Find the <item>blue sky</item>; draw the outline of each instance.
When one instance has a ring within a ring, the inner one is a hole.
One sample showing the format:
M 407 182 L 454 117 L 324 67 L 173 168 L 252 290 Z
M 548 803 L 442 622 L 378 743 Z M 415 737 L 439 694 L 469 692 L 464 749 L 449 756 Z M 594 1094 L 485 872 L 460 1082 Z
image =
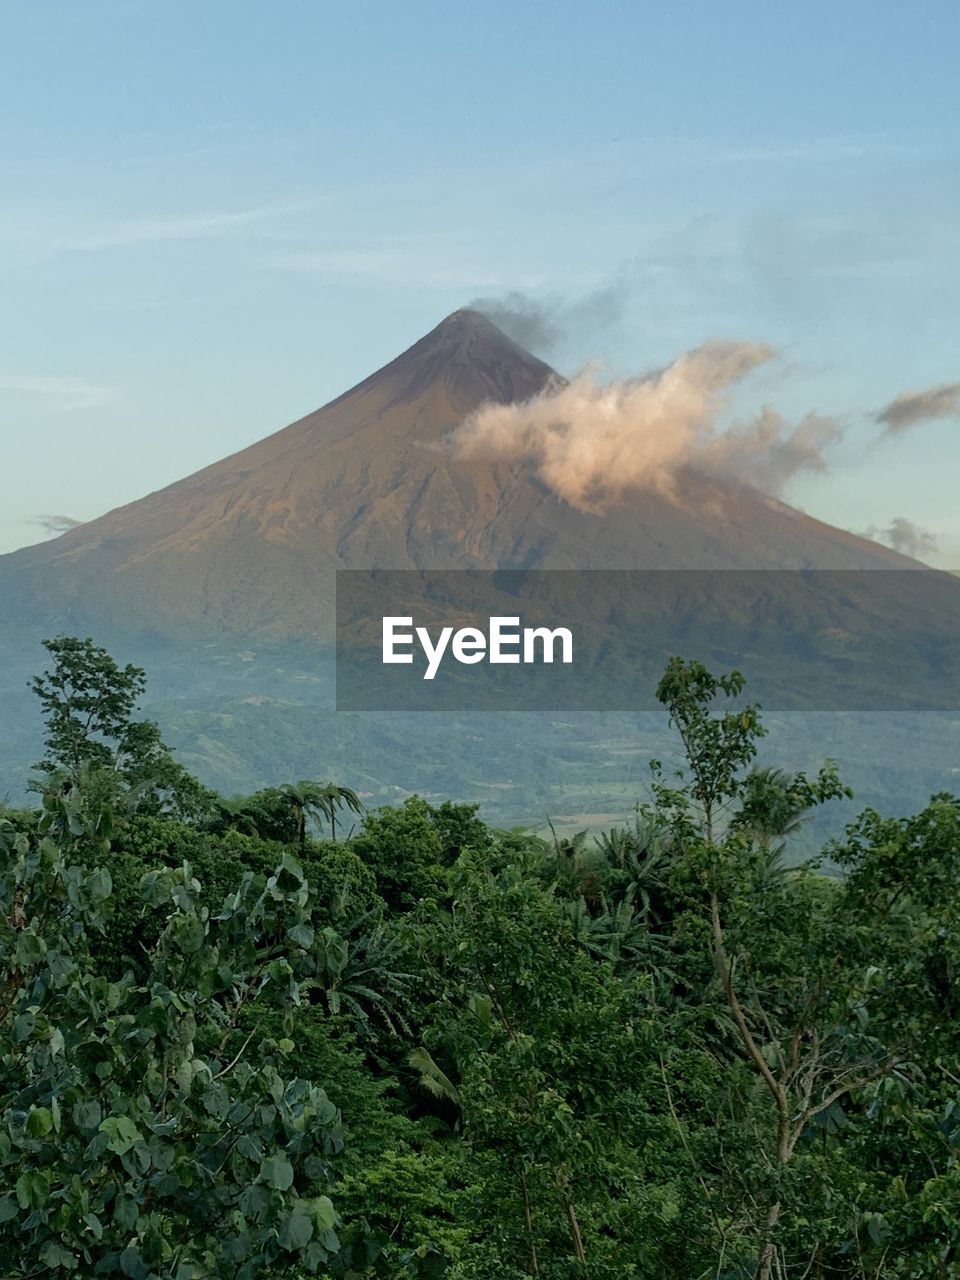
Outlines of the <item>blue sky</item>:
M 770 342 L 783 354 L 744 394 L 741 411 L 766 400 L 787 415 L 835 414 L 845 432 L 826 475 L 798 477 L 786 496 L 811 513 L 857 531 L 903 516 L 936 536 L 938 563 L 960 566 L 960 421 L 944 417 L 885 438 L 871 416 L 899 393 L 960 380 L 957 303 L 960 286 L 960 5 L 941 3 L 740 3 L 392 3 L 220 0 L 7 0 L 0 18 L 0 292 L 1 551 L 40 539 L 39 516 L 89 518 L 174 480 L 282 426 L 352 385 L 469 299 L 517 290 L 569 302 L 616 282 L 626 301 L 617 324 L 574 327 L 549 359 L 566 373 L 595 357 L 614 375 L 656 367 L 710 337 Z

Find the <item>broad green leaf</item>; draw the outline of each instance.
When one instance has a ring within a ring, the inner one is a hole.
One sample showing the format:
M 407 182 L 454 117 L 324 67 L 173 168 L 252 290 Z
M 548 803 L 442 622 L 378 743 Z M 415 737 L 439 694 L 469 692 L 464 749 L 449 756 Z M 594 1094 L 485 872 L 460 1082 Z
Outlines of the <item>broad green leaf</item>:
M 297 1251 L 305 1247 L 311 1239 L 314 1229 L 313 1224 L 308 1216 L 299 1209 L 295 1209 L 282 1218 L 278 1227 L 278 1238 L 282 1247 L 288 1251 Z
M 136 1143 L 142 1140 L 142 1136 L 134 1123 L 126 1116 L 111 1116 L 104 1120 L 99 1127 L 101 1132 L 109 1136 L 108 1149 L 118 1155 L 123 1155 L 134 1147 Z
M 292 1184 L 294 1175 L 293 1168 L 288 1159 L 280 1153 L 266 1159 L 262 1162 L 260 1170 L 260 1177 L 268 1186 L 281 1191 L 287 1191 Z
M 120 1256 L 120 1270 L 132 1280 L 148 1280 L 150 1269 L 143 1259 L 137 1247 L 129 1246 L 123 1250 Z
M 19 933 L 15 952 L 17 963 L 23 969 L 29 968 L 42 960 L 46 953 L 46 943 L 31 929 L 26 929 Z
M 115 1203 L 113 1216 L 115 1221 L 128 1231 L 132 1230 L 136 1224 L 139 1214 L 137 1202 L 129 1196 L 119 1196 Z
M 102 1239 L 104 1234 L 103 1225 L 98 1217 L 92 1213 L 86 1213 L 83 1218 L 83 1223 L 98 1241 Z
M 261 1145 L 248 1135 L 245 1134 L 238 1140 L 236 1149 L 238 1153 L 248 1160 L 259 1163 L 263 1158 L 263 1151 Z
M 36 1015 L 32 1012 L 28 1010 L 20 1014 L 14 1021 L 13 1036 L 15 1043 L 22 1043 L 29 1039 L 33 1032 L 36 1024 Z
M 110 897 L 113 887 L 110 872 L 104 868 L 97 868 L 87 879 L 87 888 L 91 901 L 95 904 L 101 903 Z
M 28 1114 L 25 1127 L 28 1135 L 35 1138 L 43 1138 L 53 1131 L 54 1124 L 53 1113 L 46 1107 L 34 1107 Z
M 52 1270 L 62 1269 L 69 1270 L 75 1269 L 78 1261 L 76 1255 L 65 1248 L 58 1242 L 51 1240 L 44 1245 L 40 1253 L 40 1259 L 46 1266 Z
M 18 1203 L 22 1209 L 40 1209 L 45 1205 L 49 1190 L 49 1179 L 46 1173 L 32 1170 L 24 1173 L 17 1179 L 15 1188 Z
M 170 901 L 171 895 L 170 872 L 165 870 L 156 870 L 147 873 L 141 878 L 140 885 L 141 894 L 147 905 L 154 906 L 164 905 Z
M 309 949 L 313 945 L 315 934 L 313 927 L 306 923 L 301 923 L 294 926 L 288 931 L 287 935 L 290 940 L 299 946 L 305 949 Z
M 259 1220 L 269 1203 L 270 1198 L 267 1189 L 261 1184 L 251 1184 L 241 1194 L 239 1198 L 239 1207 L 241 1212 L 246 1219 L 254 1221 Z
M 310 1200 L 309 1205 L 313 1220 L 319 1233 L 333 1228 L 336 1224 L 337 1215 L 332 1201 L 325 1194 Z
M 79 1129 L 88 1131 L 98 1129 L 101 1123 L 102 1115 L 101 1105 L 96 1099 L 85 1102 L 77 1102 L 72 1109 L 72 1116 L 73 1122 Z

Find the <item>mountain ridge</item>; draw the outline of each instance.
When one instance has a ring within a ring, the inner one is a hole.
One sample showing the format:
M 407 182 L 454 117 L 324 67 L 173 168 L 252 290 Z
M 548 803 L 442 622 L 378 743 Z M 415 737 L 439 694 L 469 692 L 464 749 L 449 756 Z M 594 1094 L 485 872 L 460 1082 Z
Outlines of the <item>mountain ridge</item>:
M 566 380 L 475 311 L 462 308 L 389 363 L 314 412 L 185 478 L 43 543 L 0 557 L 0 603 L 23 616 L 74 625 L 102 619 L 136 630 L 222 630 L 241 635 L 318 636 L 330 632 L 333 571 L 338 568 L 903 568 L 917 564 L 879 545 L 827 525 L 744 486 L 689 475 L 680 501 L 646 490 L 600 514 L 574 509 L 549 491 L 525 462 L 458 459 L 444 444 L 451 431 L 485 402 L 520 403 Z

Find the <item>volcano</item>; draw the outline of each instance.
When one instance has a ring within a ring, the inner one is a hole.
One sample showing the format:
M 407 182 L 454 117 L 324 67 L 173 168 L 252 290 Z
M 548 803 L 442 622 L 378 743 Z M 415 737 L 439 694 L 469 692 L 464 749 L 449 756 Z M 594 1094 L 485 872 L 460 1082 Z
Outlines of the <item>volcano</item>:
M 507 826 L 553 813 L 602 813 L 617 821 L 638 792 L 637 757 L 669 752 L 662 724 L 633 714 L 513 715 L 354 714 L 334 710 L 334 570 L 341 568 L 690 568 L 919 569 L 918 563 L 810 518 L 745 485 L 684 474 L 673 497 L 642 490 L 599 513 L 576 509 L 553 494 L 530 461 L 465 460 L 450 447 L 451 433 L 482 404 L 524 402 L 565 381 L 476 312 L 459 310 L 392 362 L 324 407 L 260 442 L 155 493 L 39 545 L 0 558 L 0 795 L 22 794 L 40 747 L 40 730 L 27 679 L 44 664 L 41 636 L 87 635 L 150 673 L 150 700 L 144 705 L 189 770 L 225 795 L 304 777 L 333 777 L 361 791 L 371 805 L 411 792 L 481 801 L 488 818 Z M 869 573 L 848 593 L 820 600 L 802 574 L 764 574 L 765 600 L 738 610 L 722 582 L 696 609 L 637 625 L 656 682 L 663 663 L 655 638 L 719 671 L 742 665 L 749 681 L 758 673 L 752 631 L 756 618 L 786 619 L 785 654 L 804 655 L 806 635 L 854 662 L 841 705 L 876 705 L 876 697 L 856 703 L 849 688 L 875 689 L 859 668 L 860 653 L 869 648 L 885 688 L 899 688 L 905 636 L 922 670 L 952 663 L 960 610 L 958 581 L 945 575 Z M 860 718 L 829 715 L 803 725 L 790 720 L 788 763 L 828 753 L 857 765 L 852 781 L 864 803 L 915 805 L 955 781 L 943 771 L 957 756 L 957 720 L 927 716 L 913 738 L 894 717 L 866 727 Z M 605 662 L 619 695 L 619 668 Z M 774 674 L 794 670 L 775 656 Z
M 564 380 L 477 312 L 461 309 L 389 364 L 335 400 L 264 440 L 155 493 L 41 544 L 0 558 L 0 607 L 5 616 L 70 630 L 106 625 L 132 632 L 215 632 L 279 639 L 328 635 L 336 568 L 898 568 L 914 563 L 880 546 L 811 518 L 746 486 L 689 476 L 680 502 L 654 492 L 640 492 L 601 514 L 574 509 L 549 491 L 529 464 L 457 459 L 446 444 L 450 432 L 484 402 L 521 402 Z

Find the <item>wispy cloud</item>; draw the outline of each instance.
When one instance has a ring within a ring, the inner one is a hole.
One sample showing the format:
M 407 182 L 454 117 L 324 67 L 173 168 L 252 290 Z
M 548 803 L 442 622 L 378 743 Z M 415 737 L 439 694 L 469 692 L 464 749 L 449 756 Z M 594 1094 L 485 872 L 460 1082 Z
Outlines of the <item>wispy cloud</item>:
M 78 526 L 85 522 L 64 514 L 39 514 L 30 522 L 42 528 L 51 536 L 58 536 Z
M 115 399 L 118 393 L 116 388 L 90 383 L 79 379 L 48 377 L 32 378 L 0 376 L 0 395 L 20 396 L 39 399 L 47 409 L 62 412 L 71 412 L 99 407 Z
M 494 297 L 478 297 L 469 302 L 469 307 L 482 312 L 517 342 L 530 350 L 545 353 L 552 350 L 572 334 L 583 334 L 593 341 L 603 332 L 615 327 L 622 320 L 632 285 L 628 264 L 624 264 L 614 281 L 573 299 L 554 296 L 541 298 L 516 290 Z
M 892 518 L 888 526 L 872 525 L 863 531 L 863 536 L 882 542 L 900 553 L 920 559 L 933 554 L 938 550 L 938 541 L 935 535 L 906 517 L 897 516 Z
M 294 204 L 271 205 L 235 211 L 218 211 L 176 216 L 134 218 L 105 223 L 97 227 L 82 231 L 75 231 L 55 238 L 50 245 L 51 252 L 90 252 L 145 244 L 213 239 L 230 234 L 236 230 L 262 224 L 282 216 L 303 211 L 315 202 Z
M 900 434 L 921 422 L 949 418 L 960 418 L 960 382 L 942 384 L 920 391 L 903 392 L 875 415 L 877 422 L 885 426 L 888 434 Z

